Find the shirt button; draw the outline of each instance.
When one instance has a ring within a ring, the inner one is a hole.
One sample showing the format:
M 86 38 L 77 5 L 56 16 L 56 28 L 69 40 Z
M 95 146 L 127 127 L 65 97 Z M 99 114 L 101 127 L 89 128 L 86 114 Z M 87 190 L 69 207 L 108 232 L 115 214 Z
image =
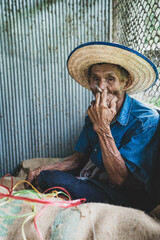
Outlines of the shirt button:
M 98 149 L 93 150 L 96 152 L 97 150 Z

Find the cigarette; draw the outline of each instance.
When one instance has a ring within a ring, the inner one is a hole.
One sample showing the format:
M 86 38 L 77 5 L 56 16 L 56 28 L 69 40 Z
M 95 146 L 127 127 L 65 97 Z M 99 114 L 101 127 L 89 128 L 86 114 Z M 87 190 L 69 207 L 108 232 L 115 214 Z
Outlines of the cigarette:
M 98 87 L 98 85 L 95 85 L 95 88 L 101 93 L 102 92 L 101 88 Z

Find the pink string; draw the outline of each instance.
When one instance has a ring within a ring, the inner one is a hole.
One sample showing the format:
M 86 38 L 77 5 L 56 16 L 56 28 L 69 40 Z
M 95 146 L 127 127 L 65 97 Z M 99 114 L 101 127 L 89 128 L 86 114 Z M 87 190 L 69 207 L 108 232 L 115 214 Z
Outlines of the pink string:
M 6 189 L 7 189 L 7 190 L 9 193 L 10 195 L 10 189 L 8 187 L 1 185 L 0 186 L 1 187 L 2 187 Z
M 68 191 L 64 188 L 62 187 L 57 186 L 50 188 L 46 190 L 43 192 L 44 194 L 51 190 L 55 189 L 59 189 L 63 191 L 68 195 L 70 200 L 71 200 L 71 196 Z
M 43 206 L 43 207 L 37 215 L 35 216 L 34 221 L 35 228 L 41 240 L 43 240 L 43 238 L 42 234 L 39 230 L 37 226 L 36 221 L 42 214 L 48 205 L 47 205 Z
M 0 186 L 4 187 L 8 190 L 10 194 L 12 194 L 13 188 L 13 178 L 11 174 L 6 174 L 6 175 L 5 174 L 1 180 L 1 182 Z M 11 177 L 11 190 L 7 187 L 3 185 L 3 181 L 6 176 L 9 176 Z
M 50 205 L 54 205 L 54 206 L 66 208 L 76 206 L 81 204 L 85 202 L 86 200 L 85 198 L 73 200 L 63 201 L 51 201 L 47 199 L 35 199 L 24 197 L 11 195 L 9 194 L 0 193 L 0 199 L 5 198 L 3 197 L 7 197 L 18 200 L 22 200 L 32 202 L 40 203 Z
M 73 200 L 71 200 L 71 196 L 67 190 L 62 187 L 58 187 L 58 186 L 47 189 L 44 193 L 49 192 L 47 191 L 55 189 L 59 189 L 61 190 L 67 194 L 70 200 L 64 201 L 51 201 L 48 199 L 34 199 L 26 197 L 12 195 L 13 189 L 13 177 L 9 174 L 7 174 L 2 178 L 0 186 L 6 189 L 8 189 L 7 190 L 9 194 L 1 193 L 0 194 L 0 199 L 2 199 L 6 197 L 11 198 L 17 200 L 23 200 L 25 201 L 38 203 L 45 204 L 45 205 L 35 217 L 34 220 L 34 224 L 37 232 L 41 240 L 43 240 L 43 237 L 37 226 L 36 221 L 42 214 L 48 205 L 52 205 L 58 207 L 67 208 L 77 206 L 85 202 L 86 200 L 85 198 Z M 11 189 L 3 185 L 3 181 L 6 176 L 10 176 L 11 178 Z M 63 198 L 67 199 L 64 197 L 63 197 Z

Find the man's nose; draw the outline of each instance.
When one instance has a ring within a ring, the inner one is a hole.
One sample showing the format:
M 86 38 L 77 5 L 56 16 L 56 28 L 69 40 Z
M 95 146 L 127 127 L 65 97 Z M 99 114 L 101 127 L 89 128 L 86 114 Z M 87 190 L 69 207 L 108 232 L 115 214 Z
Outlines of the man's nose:
M 99 82 L 98 86 L 103 90 L 107 87 L 107 83 L 105 79 L 101 79 Z

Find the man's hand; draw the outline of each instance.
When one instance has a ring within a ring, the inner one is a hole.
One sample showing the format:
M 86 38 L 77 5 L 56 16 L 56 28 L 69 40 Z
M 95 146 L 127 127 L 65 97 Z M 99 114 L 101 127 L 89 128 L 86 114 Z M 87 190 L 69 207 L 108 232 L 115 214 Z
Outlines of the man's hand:
M 107 92 L 107 90 L 105 90 L 100 93 L 99 92 L 96 94 L 95 101 L 92 101 L 91 105 L 88 109 L 87 113 L 90 119 L 93 123 L 93 127 L 96 132 L 98 133 L 106 131 L 110 125 L 110 124 L 112 121 L 117 112 L 116 110 L 117 102 L 118 101 L 117 97 Z
M 45 170 L 45 169 L 44 165 L 43 167 L 39 167 L 29 172 L 27 176 L 26 181 L 27 181 L 33 185 L 33 186 L 37 188 L 38 186 L 38 177 L 41 171 Z M 24 184 L 24 185 L 26 189 L 28 189 L 32 187 L 27 183 Z
M 85 165 L 88 160 L 88 155 L 83 153 L 77 152 L 76 152 L 72 154 L 74 155 L 69 156 L 66 160 L 51 164 L 39 167 L 29 172 L 27 176 L 26 180 L 37 188 L 38 186 L 38 177 L 41 171 L 45 170 L 49 170 L 53 171 L 54 170 L 67 171 L 65 172 L 81 168 Z M 26 183 L 25 184 L 25 188 L 30 188 L 30 185 Z

